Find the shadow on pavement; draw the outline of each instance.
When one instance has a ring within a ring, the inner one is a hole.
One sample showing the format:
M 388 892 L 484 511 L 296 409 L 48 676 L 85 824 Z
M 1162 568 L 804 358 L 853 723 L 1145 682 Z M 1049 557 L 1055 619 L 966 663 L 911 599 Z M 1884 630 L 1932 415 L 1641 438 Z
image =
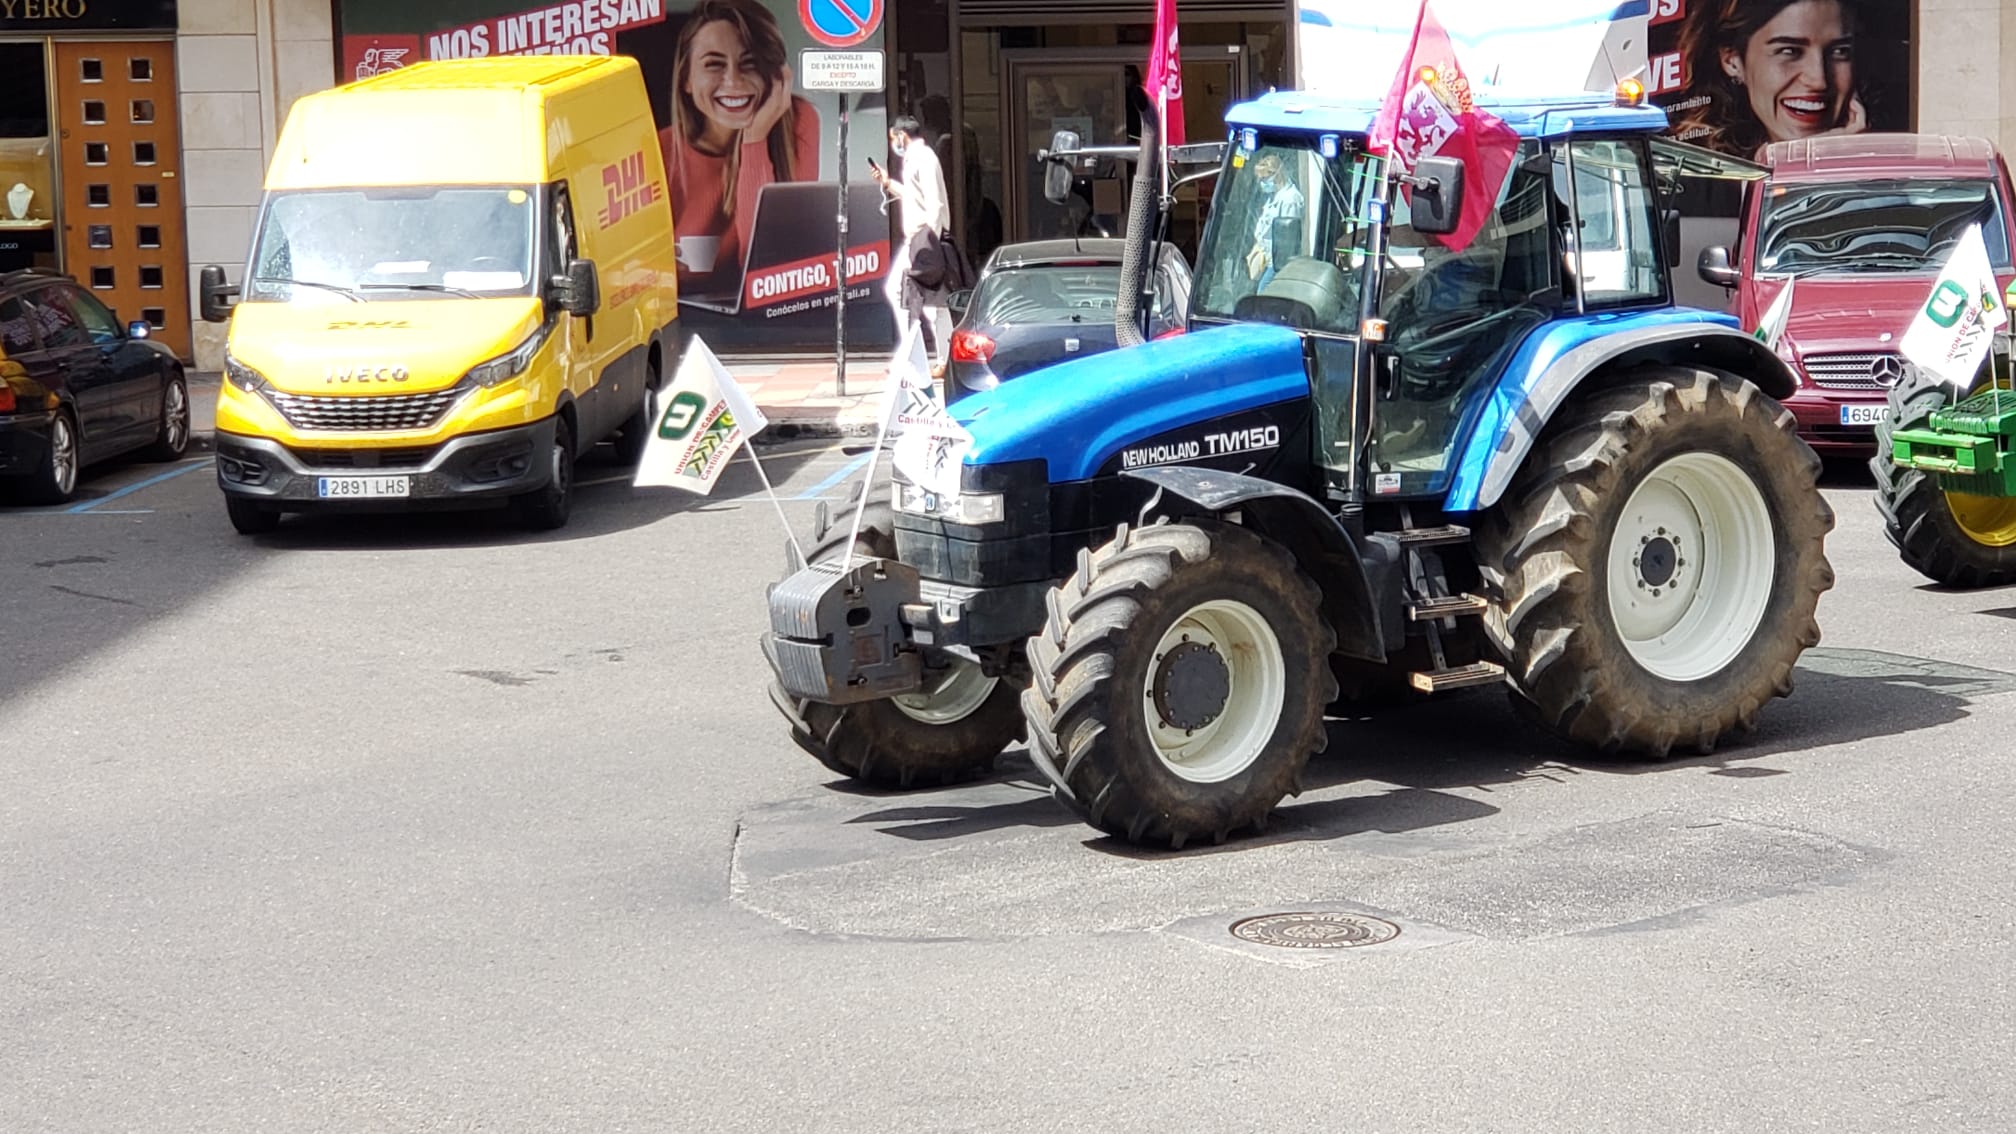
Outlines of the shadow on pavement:
M 1541 779 L 1566 785 L 1593 776 L 1702 772 L 1730 779 L 1764 779 L 1791 773 L 1829 747 L 1904 736 L 1962 720 L 1977 699 L 2016 691 L 2016 674 L 1879 651 L 1817 648 L 1803 658 L 1792 698 L 1767 705 L 1754 734 L 1733 739 L 1709 757 L 1683 754 L 1661 762 L 1605 759 L 1559 740 L 1522 718 L 1499 690 L 1479 690 L 1352 719 L 1331 720 L 1329 749 L 1309 763 L 1303 796 L 1283 802 L 1263 832 L 1173 853 L 1095 834 L 1084 845 L 1119 856 L 1156 859 L 1223 852 L 1282 842 L 1333 840 L 1371 832 L 1396 834 L 1462 823 L 1499 813 L 1499 807 L 1467 794 Z M 847 818 L 846 824 L 882 825 L 879 833 L 919 841 L 956 839 L 1014 828 L 1049 828 L 1079 825 L 1079 817 L 1048 796 L 1047 785 L 1019 749 L 1004 755 L 997 775 L 974 783 L 910 793 L 879 792 L 842 780 L 826 785 L 836 793 L 905 803 Z M 1374 794 L 1334 795 L 1353 782 L 1383 787 Z

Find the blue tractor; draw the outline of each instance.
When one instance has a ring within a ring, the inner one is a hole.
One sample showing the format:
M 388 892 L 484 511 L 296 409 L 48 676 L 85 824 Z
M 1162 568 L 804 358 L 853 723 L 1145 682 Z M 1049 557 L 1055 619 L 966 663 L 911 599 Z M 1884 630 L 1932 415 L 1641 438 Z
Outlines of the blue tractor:
M 1590 749 L 1639 759 L 1710 750 L 1791 689 L 1796 659 L 1819 639 L 1815 605 L 1834 579 L 1823 548 L 1834 517 L 1815 486 L 1820 464 L 1778 402 L 1796 386 L 1784 363 L 1726 315 L 1674 305 L 1677 214 L 1664 207 L 1661 173 L 1673 160 L 1662 111 L 1626 94 L 1490 104 L 1520 137 L 1516 159 L 1483 229 L 1459 250 L 1447 246 L 1466 195 L 1463 163 L 1432 156 L 1399 179 L 1365 144 L 1378 106 L 1289 91 L 1234 107 L 1202 240 L 1188 333 L 1141 344 L 1137 285 L 1119 299 L 1124 349 L 1031 373 L 951 407 L 972 437 L 955 493 L 929 492 L 896 476 L 889 498 L 857 496 L 861 516 L 826 517 L 810 562 L 770 590 L 773 696 L 801 746 L 833 770 L 877 786 L 939 785 L 978 773 L 1019 738 L 1060 798 L 1098 828 L 1131 841 L 1177 847 L 1261 827 L 1326 743 L 1326 717 L 1340 702 L 1502 683 L 1532 720 Z M 1140 285 L 1157 200 L 1152 111 L 1145 114 L 1125 279 Z

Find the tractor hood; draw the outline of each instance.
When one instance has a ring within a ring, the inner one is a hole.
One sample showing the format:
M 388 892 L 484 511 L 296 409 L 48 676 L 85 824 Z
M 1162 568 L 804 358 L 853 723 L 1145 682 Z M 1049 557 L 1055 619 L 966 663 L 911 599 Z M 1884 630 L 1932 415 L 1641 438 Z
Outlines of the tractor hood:
M 1046 461 L 1051 483 L 1088 479 L 1113 453 L 1129 445 L 1183 426 L 1246 410 L 1310 397 L 1301 336 L 1287 327 L 1247 323 L 1215 327 L 1047 367 L 957 402 L 951 410 L 975 439 L 964 463 L 984 465 L 1039 459 Z

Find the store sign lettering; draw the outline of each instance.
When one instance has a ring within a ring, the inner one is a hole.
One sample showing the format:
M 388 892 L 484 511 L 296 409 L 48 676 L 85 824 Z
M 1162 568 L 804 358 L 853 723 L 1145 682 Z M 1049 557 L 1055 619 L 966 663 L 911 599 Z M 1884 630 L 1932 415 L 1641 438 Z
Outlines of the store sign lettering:
M 88 14 L 87 0 L 0 0 L 0 18 L 12 20 L 73 21 L 83 20 Z

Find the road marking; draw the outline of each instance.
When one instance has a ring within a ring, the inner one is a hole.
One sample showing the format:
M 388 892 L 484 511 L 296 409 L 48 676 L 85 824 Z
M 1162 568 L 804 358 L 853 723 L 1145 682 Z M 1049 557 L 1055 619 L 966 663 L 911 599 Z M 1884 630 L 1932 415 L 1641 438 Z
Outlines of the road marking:
M 64 511 L 68 514 L 75 514 L 88 512 L 104 504 L 141 490 L 212 464 L 214 458 L 204 457 L 115 491 L 95 500 L 72 506 Z
M 618 475 L 587 480 L 577 481 L 575 487 L 587 487 L 622 482 L 631 482 L 634 478 L 634 473 L 627 473 Z
M 797 494 L 793 499 L 806 500 L 818 498 L 823 492 L 849 477 L 869 461 L 873 453 L 863 453 L 821 481 Z

